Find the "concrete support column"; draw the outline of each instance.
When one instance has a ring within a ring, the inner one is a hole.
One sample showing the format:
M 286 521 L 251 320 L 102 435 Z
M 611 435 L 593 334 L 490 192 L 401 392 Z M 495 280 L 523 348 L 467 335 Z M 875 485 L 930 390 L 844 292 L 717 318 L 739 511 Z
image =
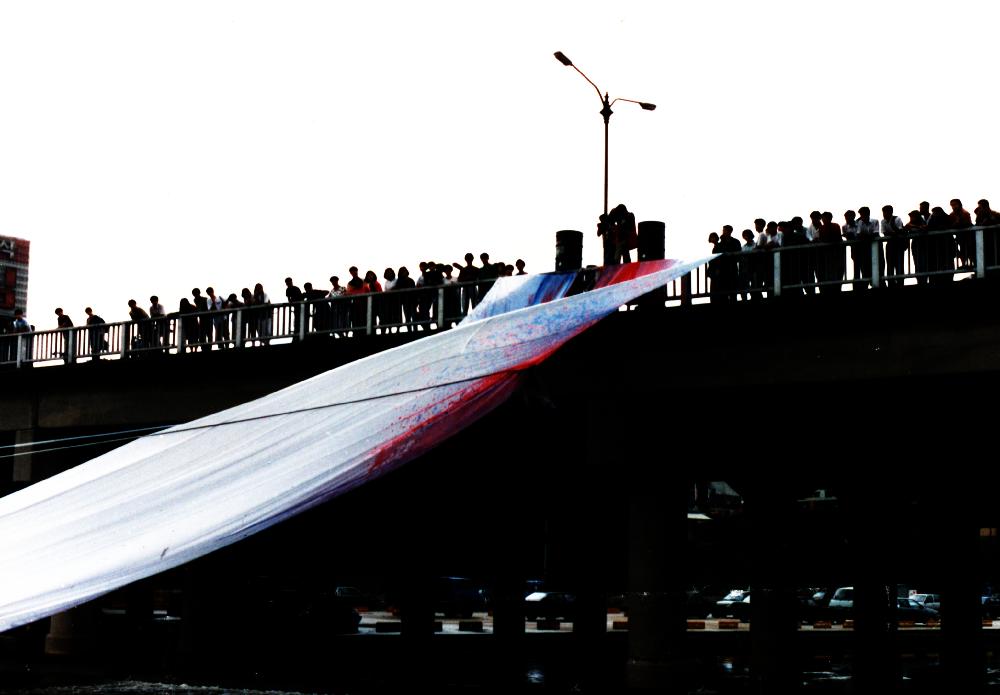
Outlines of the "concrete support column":
M 45 655 L 66 657 L 73 656 L 83 656 L 93 651 L 95 645 L 92 633 L 93 623 L 93 609 L 86 604 L 53 615 L 49 620 L 49 631 L 45 639 Z
M 661 481 L 653 481 L 637 476 L 632 479 L 629 491 L 628 585 L 628 657 L 626 675 L 628 686 L 634 690 L 683 693 L 687 692 L 686 628 L 685 591 L 687 581 L 687 481 L 681 476 Z
M 949 570 L 943 574 L 941 598 L 942 604 L 942 650 L 941 657 L 943 682 L 956 692 L 973 693 L 983 692 L 985 672 L 981 595 L 983 581 L 978 552 L 978 525 L 968 510 L 955 505 L 950 507 L 954 514 L 945 520 L 947 541 L 942 550 L 941 564 Z M 961 499 L 957 490 L 951 499 Z
M 14 450 L 18 455 L 14 457 L 13 461 L 12 480 L 16 483 L 29 483 L 35 481 L 34 476 L 32 447 L 27 446 Z M 15 438 L 14 442 L 17 446 L 31 444 L 34 440 L 34 430 L 18 430 L 15 434 Z
M 796 686 L 800 670 L 797 642 L 797 608 L 794 590 L 796 568 L 791 560 L 794 556 L 787 542 L 789 525 L 795 512 L 794 495 L 780 480 L 762 480 L 746 494 L 746 511 L 750 523 L 751 551 L 750 561 L 751 603 L 750 633 L 751 653 L 751 677 L 759 692 L 791 692 Z
M 891 692 L 899 684 L 900 674 L 895 613 L 896 588 L 892 574 L 895 568 L 893 548 L 897 514 L 893 512 L 894 491 L 886 482 L 870 479 L 865 486 L 861 486 L 845 499 L 849 531 L 849 541 L 854 550 L 852 569 L 854 589 L 853 610 L 854 628 L 853 691 L 860 693 Z

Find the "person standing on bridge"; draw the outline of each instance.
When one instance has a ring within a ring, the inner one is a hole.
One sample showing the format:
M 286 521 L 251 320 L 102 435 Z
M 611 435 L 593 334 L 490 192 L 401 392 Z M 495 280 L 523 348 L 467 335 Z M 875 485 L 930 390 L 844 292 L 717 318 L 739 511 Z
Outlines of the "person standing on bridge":
M 201 343 L 201 350 L 204 351 L 210 350 L 210 343 L 212 339 L 212 318 L 204 314 L 196 319 L 197 323 L 197 335 L 190 336 L 194 342 Z M 193 303 L 196 312 L 209 312 L 208 298 L 202 296 L 200 288 L 192 288 L 192 294 L 194 298 Z
M 985 229 L 983 233 L 985 270 L 989 273 L 997 273 L 995 266 L 1000 265 L 1000 259 L 997 254 L 997 229 Z M 988 200 L 984 199 L 979 200 L 975 212 L 975 226 L 992 227 L 1000 225 L 1000 214 L 992 210 Z
M 69 357 L 67 350 L 67 346 L 70 336 L 69 331 L 63 331 L 58 334 L 59 348 L 54 354 L 54 356 L 62 356 L 68 363 Z M 60 329 L 71 329 L 74 325 L 70 317 L 64 313 L 63 309 L 59 307 L 54 312 L 57 317 L 57 327 Z
M 165 346 L 167 341 L 168 332 L 166 312 L 163 306 L 159 301 L 158 296 L 153 295 L 148 299 L 150 300 L 149 317 L 153 320 L 152 329 L 153 339 L 159 347 L 161 345 Z
M 960 199 L 951 199 L 950 204 L 952 211 L 949 217 L 951 228 L 957 230 L 958 253 L 961 264 L 960 269 L 974 269 L 976 260 L 975 247 L 975 233 L 967 230 L 973 225 L 970 213 L 964 209 Z
M 881 224 L 882 236 L 887 237 L 886 248 L 886 266 L 887 280 L 889 287 L 903 287 L 904 281 L 902 277 L 905 273 L 905 257 L 909 249 L 909 240 L 903 230 L 903 224 L 900 218 L 894 215 L 893 206 L 887 205 L 882 207 L 883 217 Z
M 870 210 L 866 205 L 858 208 L 859 219 L 858 224 L 858 239 L 862 250 L 860 259 L 862 279 L 866 281 L 858 285 L 859 289 L 867 289 L 868 285 L 875 286 L 871 283 L 873 272 L 873 268 L 877 267 L 879 271 L 879 285 L 884 284 L 884 270 L 883 263 L 884 255 L 881 242 L 877 241 L 879 237 L 879 222 L 870 218 Z M 875 252 L 877 256 L 877 266 L 873 266 L 873 244 L 877 245 Z
M 292 277 L 286 277 L 284 281 L 286 286 L 286 299 L 288 303 L 292 305 L 290 311 L 290 324 L 287 331 L 292 335 L 294 341 L 298 339 L 298 316 L 303 307 L 299 304 L 303 298 L 302 292 L 293 282 Z
M 132 349 L 143 348 L 150 348 L 152 345 L 151 326 L 147 312 L 137 305 L 136 299 L 128 299 L 129 312 L 129 316 L 134 325 L 131 331 L 131 338 L 129 343 Z
M 86 324 L 88 327 L 88 337 L 89 349 L 92 360 L 99 360 L 101 353 L 107 351 L 109 347 L 107 337 L 109 328 L 103 318 L 93 312 L 92 307 L 85 307 L 85 314 L 87 315 Z

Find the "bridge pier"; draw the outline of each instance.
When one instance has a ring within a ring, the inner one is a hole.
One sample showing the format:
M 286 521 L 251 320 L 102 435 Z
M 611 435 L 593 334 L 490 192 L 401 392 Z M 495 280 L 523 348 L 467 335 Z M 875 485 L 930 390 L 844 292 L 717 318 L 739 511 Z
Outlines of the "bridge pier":
M 983 639 L 981 594 L 983 583 L 978 544 L 978 525 L 970 509 L 953 509 L 952 517 L 942 520 L 945 541 L 940 560 L 944 568 L 942 594 L 942 647 L 941 652 L 942 682 L 960 693 L 981 693 L 985 685 L 985 657 Z M 961 490 L 947 489 L 950 496 L 960 494 Z
M 796 689 L 800 671 L 798 648 L 796 601 L 793 578 L 801 571 L 792 560 L 788 526 L 795 513 L 795 496 L 787 481 L 779 478 L 758 482 L 747 490 L 745 498 L 750 527 L 750 569 L 751 602 L 750 639 L 751 679 L 760 692 L 792 692 Z
M 32 444 L 35 438 L 33 429 L 23 429 L 15 432 L 14 443 L 18 448 L 14 450 L 18 455 L 13 459 L 12 478 L 12 482 L 17 483 L 29 483 L 34 482 L 34 472 L 32 447 L 26 445 Z
M 685 591 L 688 576 L 687 521 L 687 485 L 683 475 L 666 478 L 637 476 L 630 481 L 628 504 L 628 613 L 629 626 L 626 676 L 628 687 L 634 691 L 687 692 L 686 628 Z

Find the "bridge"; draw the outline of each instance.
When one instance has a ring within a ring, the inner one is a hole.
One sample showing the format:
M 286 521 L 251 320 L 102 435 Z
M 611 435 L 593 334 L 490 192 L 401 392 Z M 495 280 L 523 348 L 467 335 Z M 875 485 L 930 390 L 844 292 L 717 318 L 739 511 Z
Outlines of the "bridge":
M 994 311 L 998 291 L 983 261 L 979 280 L 910 287 L 719 305 L 687 303 L 682 290 L 668 309 L 662 296 L 611 316 L 532 371 L 518 397 L 429 455 L 357 491 L 223 552 L 109 597 L 127 616 L 104 636 L 104 652 L 199 663 L 198 653 L 233 666 L 251 654 L 255 667 L 279 669 L 277 655 L 328 668 L 397 667 L 400 679 L 418 678 L 460 656 L 480 673 L 512 678 L 504 665 L 552 657 L 586 681 L 656 688 L 680 687 L 694 660 L 708 654 L 743 654 L 754 679 L 772 689 L 795 682 L 809 656 L 832 649 L 850 653 L 858 691 L 885 691 L 899 676 L 900 653 L 920 648 L 941 655 L 941 680 L 974 691 L 982 685 L 986 650 L 997 641 L 980 616 L 981 587 L 998 584 L 996 473 L 984 464 L 993 415 L 982 403 L 1000 373 L 1000 317 Z M 171 425 L 253 398 L 354 359 L 423 336 L 424 331 L 382 331 L 370 321 L 353 336 L 307 335 L 255 349 L 186 352 L 7 371 L 0 417 L 2 443 L 29 443 Z M 289 634 L 258 618 L 278 587 L 314 587 L 327 581 L 375 586 L 397 597 L 402 612 L 401 633 L 372 644 L 330 634 L 322 618 Z M 493 590 L 494 633 L 453 642 L 433 631 L 432 579 L 446 574 L 478 577 Z M 691 584 L 753 586 L 750 630 L 729 635 L 700 635 L 687 629 L 684 593 Z M 801 586 L 854 586 L 856 595 L 855 629 L 828 636 L 799 629 L 793 598 Z M 538 577 L 579 596 L 572 635 L 525 635 L 521 597 L 525 579 Z M 940 590 L 945 618 L 940 628 L 918 638 L 898 630 L 883 600 L 886 585 L 930 585 Z M 115 446 L 51 450 L 43 443 L 0 466 L 7 491 L 41 479 Z M 745 500 L 740 513 L 693 527 L 687 518 L 694 485 L 719 479 L 731 483 Z M 86 608 L 17 633 L 18 649 L 57 651 L 84 628 Z M 627 596 L 628 632 L 606 631 L 607 598 Z M 184 629 L 149 622 L 149 606 L 159 600 Z M 802 503 L 820 488 L 834 504 Z M 690 296 L 706 295 L 695 273 Z M 104 626 L 114 612 L 88 618 Z

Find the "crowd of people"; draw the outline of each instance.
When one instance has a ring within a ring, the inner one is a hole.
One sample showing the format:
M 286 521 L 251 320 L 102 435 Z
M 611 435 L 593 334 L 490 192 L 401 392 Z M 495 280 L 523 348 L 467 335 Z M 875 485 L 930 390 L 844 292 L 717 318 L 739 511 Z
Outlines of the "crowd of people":
M 181 298 L 176 311 L 168 312 L 157 295 L 150 296 L 147 310 L 134 299 L 128 300 L 128 315 L 134 326 L 129 332 L 128 349 L 135 351 L 170 347 L 172 318 L 179 326 L 178 348 L 182 350 L 209 350 L 213 344 L 224 349 L 234 345 L 268 344 L 274 333 L 276 319 L 287 324 L 280 327 L 284 335 L 296 335 L 301 325 L 311 332 L 344 333 L 367 325 L 369 300 L 358 295 L 371 295 L 372 323 L 390 332 L 406 324 L 420 329 L 432 323 L 456 322 L 481 300 L 498 277 L 527 274 L 524 260 L 518 259 L 514 265 L 491 261 L 488 253 L 480 253 L 478 266 L 472 253 L 465 254 L 463 263 L 420 262 L 417 278 L 412 277 L 407 267 L 385 268 L 381 280 L 372 269 L 361 276 L 357 267 L 348 268 L 349 278 L 343 285 L 339 276 L 329 277 L 330 289 L 314 287 L 310 281 L 298 287 L 291 277 L 285 278 L 284 302 L 292 305 L 289 311 L 276 313 L 268 307 L 274 302 L 261 283 L 226 295 L 211 287 L 191 289 L 191 297 Z M 86 352 L 95 357 L 109 350 L 108 335 L 111 326 L 91 308 L 86 307 Z M 23 310 L 17 310 L 13 321 L 0 328 L 0 333 L 25 333 L 36 329 L 28 323 Z M 71 317 L 60 307 L 55 310 L 56 328 L 65 329 L 76 326 Z M 54 356 L 68 357 L 68 336 L 60 335 L 53 352 Z M 445 288 L 442 305 L 438 305 L 439 288 Z M 238 324 L 234 310 L 240 310 Z
M 741 241 L 733 237 L 733 226 L 724 225 L 721 235 L 713 232 L 708 239 L 714 253 L 723 254 L 709 263 L 710 296 L 713 302 L 723 303 L 762 298 L 774 283 L 774 258 L 768 251 L 796 247 L 796 251 L 781 255 L 780 278 L 784 294 L 792 296 L 813 293 L 816 286 L 820 293 L 841 292 L 847 278 L 847 251 L 852 259 L 853 275 L 850 282 L 856 291 L 876 286 L 901 287 L 905 281 L 907 253 L 912 257 L 912 268 L 917 284 L 951 282 L 955 270 L 976 270 L 976 237 L 973 228 L 1000 225 L 1000 213 L 992 210 L 987 199 L 980 200 L 972 215 L 965 209 L 960 199 L 952 199 L 950 213 L 925 201 L 909 214 L 905 224 L 890 205 L 883 206 L 880 219 L 873 219 L 869 207 L 845 211 L 843 224 L 835 223 L 833 213 L 812 211 L 808 228 L 800 216 L 778 222 L 756 218 L 753 229 L 742 230 Z M 998 264 L 996 234 L 984 234 L 984 255 L 987 265 Z M 809 249 L 810 244 L 822 244 Z

